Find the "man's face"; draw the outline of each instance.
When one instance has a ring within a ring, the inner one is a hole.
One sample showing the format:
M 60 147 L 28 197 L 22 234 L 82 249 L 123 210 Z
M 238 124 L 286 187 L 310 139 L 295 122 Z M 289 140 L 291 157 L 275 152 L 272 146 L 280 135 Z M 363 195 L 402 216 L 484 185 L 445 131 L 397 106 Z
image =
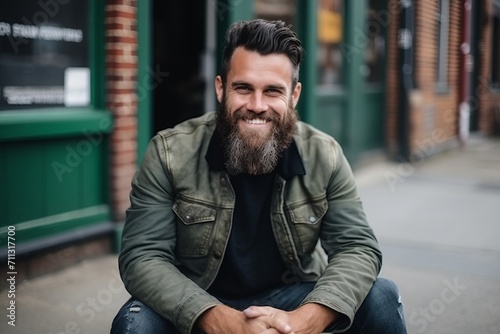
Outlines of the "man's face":
M 274 168 L 279 156 L 291 141 L 296 120 L 295 107 L 300 96 L 301 84 L 297 83 L 292 92 L 292 64 L 286 56 L 281 54 L 261 55 L 256 52 L 248 51 L 240 47 L 235 50 L 227 77 L 225 91 L 220 75 L 216 79 L 216 91 L 219 104 L 219 127 L 223 129 L 224 135 L 229 136 L 226 150 L 232 162 L 228 162 L 236 171 L 254 174 L 261 174 L 269 172 Z

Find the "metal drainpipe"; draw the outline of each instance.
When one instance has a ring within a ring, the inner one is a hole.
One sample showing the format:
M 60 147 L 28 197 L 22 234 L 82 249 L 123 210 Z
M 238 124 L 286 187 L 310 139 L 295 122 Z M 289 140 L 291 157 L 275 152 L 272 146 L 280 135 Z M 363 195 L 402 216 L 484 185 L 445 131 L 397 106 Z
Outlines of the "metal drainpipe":
M 400 18 L 400 26 L 398 36 L 400 52 L 400 63 L 401 67 L 399 73 L 400 90 L 399 99 L 399 129 L 398 133 L 399 145 L 399 157 L 407 161 L 410 161 L 409 124 L 410 103 L 409 95 L 414 86 L 414 4 L 412 0 L 400 0 L 401 11 Z
M 471 7 L 472 5 L 471 0 L 462 0 L 462 16 L 463 18 L 461 52 L 461 78 L 459 96 L 458 121 L 459 137 L 461 143 L 465 144 L 468 139 L 470 130 L 470 105 L 469 100 L 470 76 L 473 66 L 473 57 L 471 53 Z

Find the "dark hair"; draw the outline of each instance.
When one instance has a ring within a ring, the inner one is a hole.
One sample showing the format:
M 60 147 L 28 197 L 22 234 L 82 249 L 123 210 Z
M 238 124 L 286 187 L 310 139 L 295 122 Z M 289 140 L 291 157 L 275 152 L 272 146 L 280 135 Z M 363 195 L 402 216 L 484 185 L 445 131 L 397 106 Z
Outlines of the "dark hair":
M 290 60 L 293 66 L 292 81 L 292 90 L 298 82 L 300 66 L 302 60 L 304 51 L 302 45 L 295 32 L 291 30 L 291 26 L 286 26 L 284 22 L 279 20 L 271 21 L 260 19 L 247 21 L 240 21 L 233 24 L 228 31 L 226 41 L 226 45 L 223 52 L 223 56 L 220 74 L 225 85 L 230 66 L 231 59 L 235 49 L 241 46 L 250 51 L 255 51 L 262 55 L 267 55 L 275 53 L 286 55 Z

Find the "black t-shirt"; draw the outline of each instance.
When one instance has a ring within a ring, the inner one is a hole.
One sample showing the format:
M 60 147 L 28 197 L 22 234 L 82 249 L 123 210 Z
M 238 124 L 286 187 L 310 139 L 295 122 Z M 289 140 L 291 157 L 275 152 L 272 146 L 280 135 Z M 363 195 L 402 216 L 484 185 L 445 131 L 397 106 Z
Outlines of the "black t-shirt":
M 261 175 L 252 175 L 242 174 L 230 177 L 236 197 L 232 228 L 225 255 L 217 277 L 208 291 L 221 297 L 232 298 L 244 297 L 284 284 L 283 279 L 286 269 L 279 252 L 271 224 L 271 212 L 270 212 L 275 173 Z

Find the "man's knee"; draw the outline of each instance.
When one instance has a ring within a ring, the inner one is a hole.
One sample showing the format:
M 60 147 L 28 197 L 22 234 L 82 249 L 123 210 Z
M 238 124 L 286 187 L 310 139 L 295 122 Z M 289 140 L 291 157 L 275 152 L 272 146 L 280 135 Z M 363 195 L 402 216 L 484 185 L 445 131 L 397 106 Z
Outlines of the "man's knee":
M 383 278 L 378 278 L 375 282 L 368 296 L 370 296 L 376 302 L 385 302 L 390 301 L 394 302 L 401 303 L 401 298 L 398 286 L 391 280 Z
M 399 290 L 396 284 L 390 280 L 382 278 L 378 278 L 373 285 L 369 293 L 358 311 L 355 318 L 354 327 L 362 332 L 369 327 L 371 333 L 397 333 L 399 334 L 406 333 L 406 328 L 403 310 L 403 306 Z
M 111 334 L 122 334 L 145 333 L 178 333 L 174 326 L 140 301 L 131 298 L 129 301 L 125 303 L 116 316 L 113 321 L 111 330 Z

